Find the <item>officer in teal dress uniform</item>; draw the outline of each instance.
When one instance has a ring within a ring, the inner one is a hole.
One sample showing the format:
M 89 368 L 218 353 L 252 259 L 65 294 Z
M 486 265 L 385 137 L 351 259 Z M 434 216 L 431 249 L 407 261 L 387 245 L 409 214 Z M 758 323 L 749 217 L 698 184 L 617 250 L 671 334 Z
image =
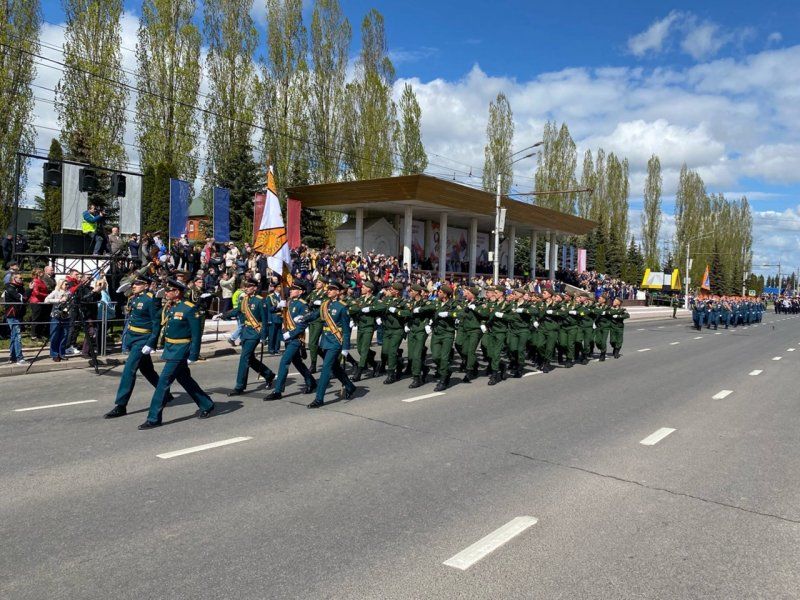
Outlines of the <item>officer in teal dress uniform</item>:
M 281 310 L 282 306 L 279 306 L 282 301 L 278 292 L 274 285 L 275 284 L 269 283 L 269 292 L 264 302 L 267 309 L 267 320 L 268 324 L 267 333 L 267 340 L 268 352 L 273 355 L 280 353 L 280 347 L 282 324 Z
M 131 286 L 132 294 L 129 300 L 129 321 L 127 339 L 129 350 L 118 388 L 114 408 L 103 416 L 108 419 L 126 415 L 126 409 L 135 385 L 137 371 L 141 373 L 153 387 L 157 387 L 159 376 L 154 368 L 150 354 L 156 346 L 161 327 L 160 322 L 161 300 L 155 297 L 148 289 L 152 279 L 144 275 L 137 275 Z M 164 399 L 167 403 L 173 399 L 168 390 Z
M 199 407 L 199 418 L 204 419 L 209 417 L 215 406 L 211 399 L 191 376 L 189 366 L 198 360 L 201 344 L 202 332 L 196 306 L 190 302 L 183 300 L 186 285 L 174 279 L 168 279 L 165 288 L 165 303 L 161 313 L 161 325 L 165 343 L 162 355 L 164 366 L 159 378 L 151 403 L 147 419 L 138 429 L 145 430 L 160 426 L 166 393 L 176 379 Z
M 254 356 L 259 343 L 266 343 L 267 339 L 269 323 L 268 311 L 263 300 L 256 293 L 259 283 L 255 280 L 249 279 L 245 282 L 244 295 L 238 307 L 222 315 L 215 315 L 214 320 L 223 319 L 238 318 L 242 324 L 241 341 L 241 351 L 235 387 L 227 396 L 235 396 L 243 394 L 247 386 L 249 372 L 251 368 L 264 378 L 268 387 L 275 378 L 275 373 Z
M 289 292 L 290 298 L 283 316 L 283 327 L 282 338 L 285 345 L 273 391 L 264 400 L 276 400 L 281 398 L 284 390 L 290 364 L 294 366 L 304 379 L 305 383 L 303 394 L 313 393 L 317 387 L 317 383 L 303 361 L 305 350 L 304 334 L 307 327 L 304 321 L 309 312 L 307 303 L 301 298 L 306 290 L 302 282 L 298 281 L 291 286 Z
M 310 319 L 321 318 L 323 322 L 323 332 L 320 342 L 320 349 L 323 355 L 323 363 L 317 388 L 315 401 L 307 405 L 309 409 L 324 406 L 324 395 L 331 376 L 335 376 L 344 385 L 343 394 L 344 399 L 350 399 L 356 390 L 356 386 L 351 382 L 340 363 L 339 357 L 343 355 L 348 357 L 350 349 L 350 317 L 347 307 L 339 299 L 340 294 L 347 290 L 345 286 L 337 281 L 333 281 L 328 284 L 327 293 L 328 300 L 324 301 L 320 307 L 309 316 Z

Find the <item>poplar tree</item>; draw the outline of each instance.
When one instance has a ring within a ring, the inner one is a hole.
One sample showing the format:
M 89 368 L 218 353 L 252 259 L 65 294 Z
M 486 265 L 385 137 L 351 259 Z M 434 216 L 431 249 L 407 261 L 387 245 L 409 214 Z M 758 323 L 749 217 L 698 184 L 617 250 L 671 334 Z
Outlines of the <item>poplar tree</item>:
M 136 49 L 137 67 L 136 86 L 142 90 L 136 98 L 136 121 L 137 143 L 140 148 L 140 162 L 145 167 L 163 162 L 174 166 L 179 177 L 192 181 L 196 178 L 198 165 L 196 106 L 200 81 L 200 31 L 193 22 L 195 0 L 145 0 L 142 5 Z M 165 210 L 168 205 L 153 206 L 152 210 Z
M 585 190 L 593 190 L 591 191 L 577 193 L 577 213 L 580 218 L 591 219 L 592 215 L 593 194 L 596 193 L 597 177 L 591 150 L 587 150 L 584 155 L 583 167 L 579 187 Z
M 10 221 L 16 185 L 24 189 L 27 178 L 27 161 L 21 161 L 20 180 L 16 180 L 16 164 L 17 152 L 30 152 L 34 146 L 35 134 L 32 122 L 34 99 L 31 84 L 36 74 L 36 65 L 31 54 L 39 51 L 40 8 L 38 0 L 2 0 L 0 4 L 0 70 L 0 107 L 3 117 L 3 125 L 0 129 L 0 230 L 4 230 Z
M 63 0 L 66 23 L 64 38 L 64 60 L 66 67 L 55 91 L 55 105 L 61 127 L 61 139 L 67 159 L 113 168 L 123 168 L 126 158 L 123 141 L 126 121 L 125 116 L 127 93 L 121 58 L 121 28 L 122 0 Z M 91 199 L 104 207 L 106 199 L 99 195 Z
M 257 74 L 253 59 L 258 40 L 258 34 L 250 14 L 252 0 L 204 0 L 204 29 L 208 52 L 206 70 L 210 90 L 204 117 L 204 126 L 207 133 L 205 182 L 208 187 L 215 186 L 230 188 L 230 226 L 232 239 L 237 240 L 252 238 L 253 195 L 261 186 L 263 171 L 254 160 L 252 140 L 257 102 Z M 205 202 L 206 213 L 210 214 L 210 202 Z
M 401 163 L 401 172 L 405 175 L 423 173 L 427 166 L 428 160 L 421 137 L 421 109 L 411 85 L 406 82 L 401 96 L 399 105 L 400 111 L 400 116 L 395 135 L 395 141 L 397 145 L 397 150 Z
M 338 0 L 316 0 L 312 14 L 310 55 L 313 63 L 309 94 L 309 128 L 311 163 L 311 179 L 313 183 L 325 183 L 337 181 L 341 170 L 343 134 L 343 125 L 345 114 L 345 82 L 349 47 L 352 34 L 350 23 L 343 14 Z
M 514 130 L 513 113 L 509 102 L 504 93 L 499 92 L 495 100 L 489 104 L 489 114 L 486 131 L 487 141 L 484 151 L 485 155 L 482 182 L 484 190 L 493 193 L 497 191 L 497 175 L 502 172 L 501 189 L 501 195 L 507 195 L 513 182 L 513 174 L 511 168 L 511 158 Z
M 596 153 L 595 170 L 595 184 L 590 213 L 590 218 L 599 223 L 601 216 L 609 214 L 610 208 L 608 201 L 606 171 L 606 157 L 604 149 L 600 148 Z M 609 220 L 605 219 L 606 227 L 603 234 L 608 235 L 607 225 Z
M 648 172 L 644 190 L 644 206 L 641 218 L 642 240 L 646 267 L 655 270 L 659 269 L 659 260 L 658 237 L 662 219 L 661 206 L 661 197 L 662 181 L 660 159 L 657 155 L 652 155 L 648 162 Z
M 344 145 L 345 151 L 344 159 L 350 175 L 357 180 L 391 176 L 394 170 L 393 153 L 394 146 L 392 137 L 395 130 L 396 108 L 391 96 L 396 71 L 388 55 L 383 16 L 373 8 L 363 19 L 361 29 L 361 50 L 356 65 L 356 76 L 354 81 L 347 86 Z
M 555 123 L 545 123 L 543 134 L 543 142 L 539 156 L 538 166 L 535 177 L 535 188 L 536 192 L 549 191 L 565 191 L 577 188 L 575 176 L 577 161 L 576 147 L 565 122 L 557 129 Z M 575 214 L 576 193 L 571 192 L 537 196 L 537 204 L 541 206 L 569 214 Z

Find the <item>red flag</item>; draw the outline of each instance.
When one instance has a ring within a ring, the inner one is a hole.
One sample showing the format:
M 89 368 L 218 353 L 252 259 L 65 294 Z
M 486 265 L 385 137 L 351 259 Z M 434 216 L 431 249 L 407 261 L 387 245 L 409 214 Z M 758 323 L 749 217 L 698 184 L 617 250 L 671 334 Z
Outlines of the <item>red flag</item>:
M 263 214 L 266 201 L 266 194 L 262 192 L 255 193 L 254 202 L 253 234 L 253 244 L 255 242 Z
M 287 201 L 287 235 L 289 248 L 293 250 L 299 247 L 301 243 L 300 223 L 301 217 L 301 210 L 302 206 L 301 201 L 290 198 Z

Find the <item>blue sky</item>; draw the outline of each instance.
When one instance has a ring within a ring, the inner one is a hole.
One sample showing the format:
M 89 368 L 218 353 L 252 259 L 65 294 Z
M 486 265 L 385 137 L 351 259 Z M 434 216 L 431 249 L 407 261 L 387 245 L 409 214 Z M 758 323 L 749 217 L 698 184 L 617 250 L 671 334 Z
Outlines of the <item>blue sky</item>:
M 428 2 L 348 1 L 341 3 L 354 29 L 353 56 L 357 53 L 359 24 L 369 8 L 377 8 L 385 17 L 389 48 L 398 74 L 396 95 L 407 81 L 415 87 L 423 112 L 423 137 L 434 173 L 442 175 L 452 170 L 458 180 L 474 185 L 480 182 L 488 103 L 502 90 L 509 97 L 515 118 L 515 147 L 524 147 L 539 139 L 545 119 L 567 122 L 581 153 L 601 147 L 628 157 L 631 163 L 631 230 L 637 237 L 646 162 L 652 152 L 660 155 L 664 171 L 664 239 L 673 234 L 672 205 L 679 167 L 684 162 L 703 176 L 709 192 L 724 192 L 728 196 L 748 195 L 755 212 L 755 265 L 781 261 L 786 266 L 800 265 L 800 62 L 800 2 L 779 0 L 755 3 L 738 0 L 695 2 L 481 2 L 472 0 Z M 136 21 L 142 3 L 125 1 L 123 46 L 135 48 Z M 518 163 L 514 190 L 529 190 L 535 164 Z M 45 19 L 56 24 L 64 21 L 59 1 L 43 1 Z M 37 106 L 37 123 L 55 125 L 50 106 Z M 63 30 L 46 25 L 41 36 L 50 43 L 58 43 Z M 265 10 L 259 3 L 251 11 L 263 36 Z M 56 75 L 40 68 L 40 82 L 53 87 Z M 46 146 L 52 131 L 41 130 L 37 146 Z M 134 57 L 123 51 L 124 62 L 132 69 Z M 306 0 L 307 25 L 313 0 Z M 36 170 L 32 171 L 29 189 L 36 183 Z

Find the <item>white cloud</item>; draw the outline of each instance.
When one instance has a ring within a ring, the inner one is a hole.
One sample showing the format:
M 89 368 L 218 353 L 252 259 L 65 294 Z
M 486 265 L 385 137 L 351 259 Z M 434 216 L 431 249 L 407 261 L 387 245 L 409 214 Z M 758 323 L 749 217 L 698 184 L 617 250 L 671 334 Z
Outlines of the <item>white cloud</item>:
M 636 56 L 641 57 L 649 53 L 660 53 L 663 49 L 666 41 L 674 25 L 684 18 L 684 14 L 678 11 L 672 11 L 665 17 L 652 23 L 645 31 L 631 37 L 628 41 L 628 48 L 630 52 Z
M 713 23 L 708 22 L 689 29 L 681 43 L 682 50 L 691 56 L 696 60 L 700 60 L 715 55 L 727 42 L 727 36 L 721 35 L 719 26 Z
M 767 40 L 767 45 L 778 45 L 783 39 L 783 35 L 779 32 L 773 32 L 768 35 Z
M 784 143 L 759 145 L 742 158 L 742 170 L 745 175 L 778 183 L 796 183 L 800 174 L 800 144 Z

